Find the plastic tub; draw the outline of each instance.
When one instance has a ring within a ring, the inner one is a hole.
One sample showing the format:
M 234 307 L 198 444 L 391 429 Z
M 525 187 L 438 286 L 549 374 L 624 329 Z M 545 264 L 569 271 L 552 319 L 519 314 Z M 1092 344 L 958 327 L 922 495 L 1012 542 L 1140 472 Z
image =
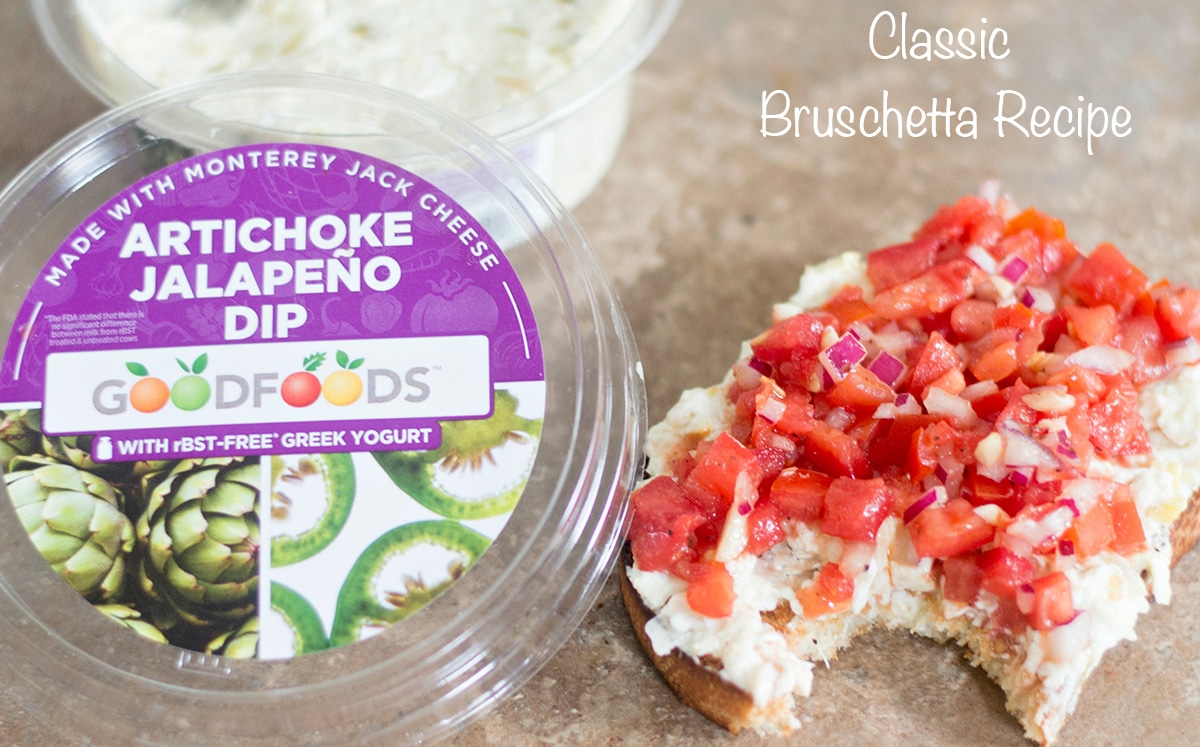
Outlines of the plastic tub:
M 498 139 L 536 171 L 570 209 L 586 198 L 610 167 L 630 117 L 631 73 L 661 38 L 682 0 L 603 0 L 624 11 L 612 18 L 599 20 L 594 40 L 581 33 L 586 48 L 563 69 L 548 74 L 520 98 L 490 98 L 504 83 L 486 82 L 476 98 L 455 93 L 471 83 L 435 93 L 455 98 L 431 101 L 468 119 Z M 352 75 L 418 95 L 425 95 L 416 84 L 405 84 L 389 65 L 374 62 L 389 59 L 377 48 L 346 47 L 346 53 L 315 59 L 321 45 L 312 42 L 314 54 L 295 58 L 230 59 L 235 53 L 206 61 L 206 71 L 193 69 L 196 60 L 172 53 L 186 45 L 169 43 L 124 57 L 114 49 L 107 22 L 118 10 L 140 20 L 137 29 L 120 38 L 151 40 L 186 27 L 185 20 L 151 26 L 151 19 L 184 7 L 215 9 L 223 15 L 231 8 L 279 6 L 284 13 L 302 13 L 314 5 L 294 6 L 281 0 L 195 0 L 181 3 L 170 0 L 33 0 L 34 11 L 46 40 L 69 71 L 97 96 L 109 103 L 121 103 L 148 92 L 155 86 L 136 70 L 155 69 L 143 75 L 177 82 L 206 72 L 272 68 Z M 424 3 L 411 12 L 467 14 L 467 19 L 456 27 L 471 29 L 472 18 L 486 18 L 498 9 L 490 6 L 473 12 L 441 3 Z M 431 33 L 391 45 L 386 50 L 410 50 L 427 42 L 441 54 L 460 54 L 441 34 Z M 202 42 L 227 40 L 238 52 L 251 45 L 227 31 L 199 34 Z M 432 55 L 420 48 L 406 60 L 422 66 L 422 80 L 445 71 L 425 66 Z M 344 46 L 356 30 L 339 31 L 333 20 L 317 30 L 332 28 L 333 41 Z M 344 66 L 346 60 L 358 63 L 359 55 L 373 64 Z M 222 27 L 205 23 L 205 30 Z M 184 33 L 183 41 L 197 37 Z
M 628 324 L 586 241 L 560 202 L 510 154 L 467 123 L 399 93 L 326 76 L 260 73 L 213 78 L 157 92 L 111 111 L 59 142 L 0 193 L 0 324 L 6 343 L 0 365 L 0 455 L 7 469 L 0 508 L 0 676 L 22 683 L 22 706 L 58 728 L 65 744 L 390 744 L 436 741 L 517 689 L 567 638 L 595 600 L 621 542 L 628 492 L 640 472 L 645 410 L 643 384 Z M 62 548 L 54 520 L 79 523 L 84 510 L 88 547 Z

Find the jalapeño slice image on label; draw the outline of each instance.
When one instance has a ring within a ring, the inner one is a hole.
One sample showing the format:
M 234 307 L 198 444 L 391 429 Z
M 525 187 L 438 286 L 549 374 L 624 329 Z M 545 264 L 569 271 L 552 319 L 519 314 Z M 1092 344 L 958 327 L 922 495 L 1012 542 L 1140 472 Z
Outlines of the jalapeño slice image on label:
M 545 414 L 544 367 L 533 311 L 514 270 L 484 227 L 444 192 L 404 169 L 362 154 L 318 145 L 248 145 L 189 158 L 145 177 L 112 197 L 68 235 L 26 294 L 0 361 L 0 453 L 8 493 L 33 544 L 62 579 L 116 622 L 152 640 L 234 658 L 283 658 L 360 640 L 419 610 L 465 573 L 504 527 L 530 476 Z

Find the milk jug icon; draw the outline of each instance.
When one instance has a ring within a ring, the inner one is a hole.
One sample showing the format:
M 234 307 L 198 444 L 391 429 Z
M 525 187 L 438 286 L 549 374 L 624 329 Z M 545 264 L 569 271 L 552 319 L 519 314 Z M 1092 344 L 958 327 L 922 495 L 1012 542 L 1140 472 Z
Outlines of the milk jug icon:
M 113 448 L 111 438 L 107 436 L 99 436 L 94 442 L 92 446 L 92 460 L 99 462 L 106 462 L 113 459 Z

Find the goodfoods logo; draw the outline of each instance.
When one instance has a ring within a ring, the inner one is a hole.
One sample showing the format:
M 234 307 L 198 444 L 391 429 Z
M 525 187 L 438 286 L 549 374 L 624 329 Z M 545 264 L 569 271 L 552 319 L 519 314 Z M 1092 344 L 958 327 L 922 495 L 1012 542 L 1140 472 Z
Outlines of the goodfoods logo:
M 47 359 L 46 428 L 53 434 L 194 425 L 389 419 L 441 419 L 484 416 L 490 412 L 491 390 L 488 338 L 473 335 L 393 340 L 360 340 L 333 342 L 327 350 L 314 349 L 312 342 L 250 344 L 198 348 L 51 354 Z

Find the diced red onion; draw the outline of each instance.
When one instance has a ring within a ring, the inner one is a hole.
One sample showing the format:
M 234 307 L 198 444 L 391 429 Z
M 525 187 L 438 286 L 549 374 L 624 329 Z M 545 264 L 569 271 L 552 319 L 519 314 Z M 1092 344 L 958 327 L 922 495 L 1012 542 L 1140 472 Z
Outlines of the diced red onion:
M 843 335 L 835 342 L 820 353 L 818 357 L 823 366 L 835 381 L 839 380 L 855 365 L 861 362 L 867 356 L 867 350 L 853 334 L 849 333 Z
M 973 244 L 966 249 L 965 256 L 973 262 L 989 275 L 996 273 L 996 261 L 986 249 L 982 246 Z
M 905 407 L 912 398 L 912 395 L 908 393 L 901 393 L 896 396 L 894 404 L 898 407 Z
M 927 412 L 932 415 L 948 417 L 960 426 L 969 427 L 977 422 L 978 417 L 969 402 L 938 387 L 931 387 L 924 399 L 924 405 Z
M 1024 614 L 1028 614 L 1032 612 L 1035 599 L 1035 590 L 1031 583 L 1025 583 L 1020 586 L 1017 591 L 1016 598 L 1018 609 Z
M 1056 305 L 1054 297 L 1048 290 L 1034 286 L 1025 289 L 1021 298 L 1021 303 L 1028 308 L 1031 308 L 1044 313 L 1053 313 L 1056 309 Z
M 1076 365 L 1105 374 L 1114 375 L 1123 371 L 1131 365 L 1135 360 L 1134 356 L 1126 351 L 1108 346 L 1098 345 L 1093 345 L 1081 349 L 1067 356 L 1064 362 L 1067 366 Z
M 772 425 L 778 422 L 782 418 L 786 411 L 786 404 L 782 401 L 773 397 L 767 397 L 757 411 L 758 416 L 762 418 L 767 423 Z
M 1015 469 L 1010 473 L 1009 478 L 1014 484 L 1020 487 L 1025 487 L 1029 485 L 1032 477 L 1032 471 L 1025 469 Z
M 1018 283 L 1028 270 L 1029 264 L 1023 259 L 1018 256 L 1012 256 L 999 268 L 999 275 L 1014 284 Z
M 734 378 L 737 385 L 744 390 L 751 390 L 757 388 L 760 384 L 763 373 L 759 371 L 748 361 L 734 364 L 733 369 Z
M 944 484 L 948 478 L 949 474 L 945 468 L 940 463 L 935 466 L 934 474 L 937 479 Z
M 1168 344 L 1164 349 L 1164 356 L 1167 363 L 1172 366 L 1187 365 L 1200 361 L 1200 345 L 1194 337 L 1189 336 L 1183 340 Z
M 746 362 L 749 367 L 763 375 L 770 376 L 772 371 L 771 364 L 755 357 L 752 357 Z
M 914 520 L 919 514 L 929 507 L 940 502 L 945 504 L 946 498 L 946 489 L 940 485 L 931 489 L 924 494 L 906 509 L 903 515 L 903 523 L 907 524 Z
M 1058 504 L 1071 510 L 1075 517 L 1080 516 L 1080 512 L 1074 500 L 1070 498 L 1063 498 L 1058 501 Z
M 1025 467 L 1046 467 L 1057 468 L 1061 463 L 1056 456 L 1042 445 L 1027 435 L 1011 428 L 1003 427 L 1000 432 L 1005 441 L 1005 466 L 1018 468 Z
M 958 396 L 968 401 L 973 401 L 981 397 L 994 393 L 998 391 L 998 386 L 994 380 L 986 379 L 969 385 L 960 392 Z
M 905 363 L 883 349 L 869 365 L 868 369 L 884 383 L 891 387 L 895 387 L 905 371 Z
M 748 502 L 744 502 L 739 504 L 738 509 L 739 514 L 744 516 L 749 514 L 753 508 Z
M 892 322 L 881 330 L 874 332 L 871 339 L 873 343 L 881 349 L 887 351 L 894 356 L 901 357 L 915 345 L 915 339 L 912 333 L 900 329 Z

